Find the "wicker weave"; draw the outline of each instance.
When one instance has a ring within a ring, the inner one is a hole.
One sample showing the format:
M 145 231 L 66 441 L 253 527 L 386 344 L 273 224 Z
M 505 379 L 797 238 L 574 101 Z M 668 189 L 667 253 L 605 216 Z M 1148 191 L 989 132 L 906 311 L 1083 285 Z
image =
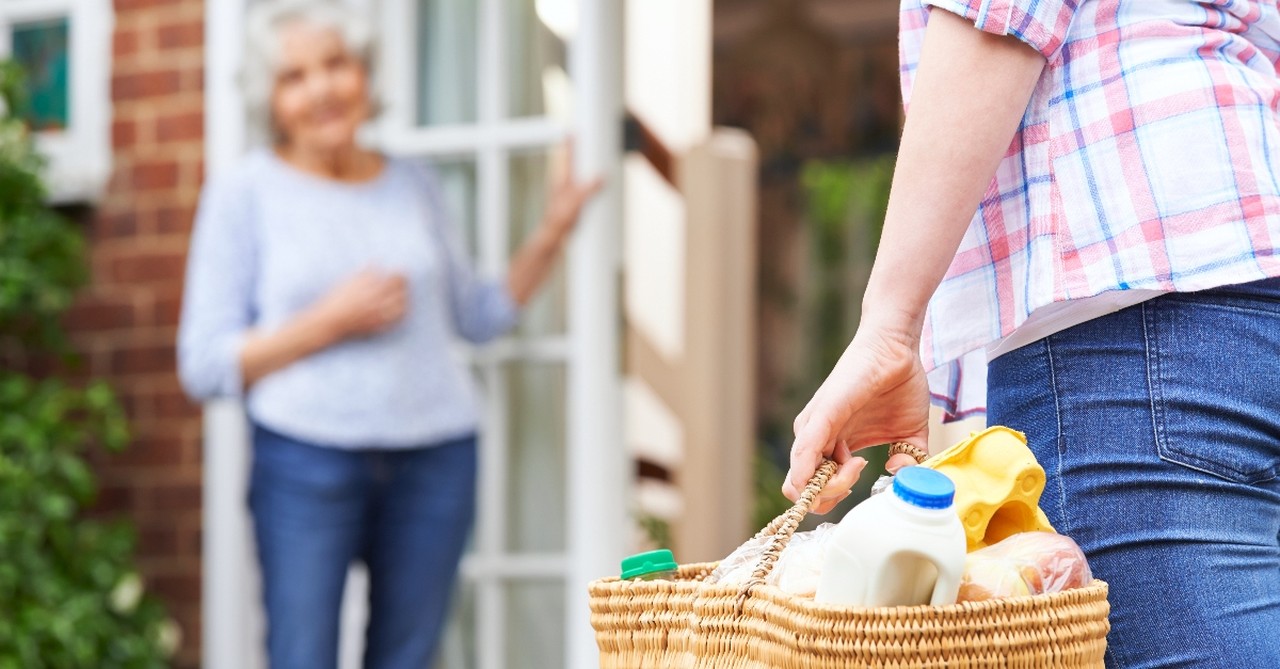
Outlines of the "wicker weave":
M 1102 667 L 1108 624 L 1107 584 L 1097 580 L 1089 587 L 1056 594 L 939 606 L 856 608 L 814 603 L 813 599 L 791 596 L 763 581 L 835 467 L 826 462 L 794 507 L 759 533 L 775 537 L 745 587 L 702 583 L 716 565 L 712 563 L 682 566 L 672 581 L 621 581 L 613 577 L 590 584 L 591 618 L 599 647 L 602 669 L 678 668 L 683 669 L 846 669 L 851 667 L 918 668 L 1071 668 Z

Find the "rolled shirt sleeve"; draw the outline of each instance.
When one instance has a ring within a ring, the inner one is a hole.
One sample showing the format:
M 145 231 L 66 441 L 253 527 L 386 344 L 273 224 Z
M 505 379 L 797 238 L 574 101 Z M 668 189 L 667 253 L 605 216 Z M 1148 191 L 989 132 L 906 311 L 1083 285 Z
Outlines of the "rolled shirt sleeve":
M 925 5 L 942 9 L 966 18 L 980 30 L 997 35 L 1012 35 L 1029 45 L 1048 59 L 1054 58 L 1066 40 L 1069 29 L 1083 0 L 925 0 Z
M 454 220 L 449 214 L 435 176 L 430 170 L 424 167 L 423 172 L 429 204 L 430 225 L 445 258 L 450 305 L 457 333 L 471 343 L 482 344 L 510 331 L 518 321 L 520 310 L 508 289 L 504 279 L 479 276 L 464 249 L 460 232 Z
M 253 291 L 256 263 L 256 245 L 251 216 L 250 191 L 235 174 L 228 180 L 210 184 L 203 193 L 197 213 L 188 260 L 178 336 L 178 371 L 183 388 L 193 399 L 205 400 L 217 397 L 239 397 L 245 392 L 239 356 L 245 335 L 253 322 Z

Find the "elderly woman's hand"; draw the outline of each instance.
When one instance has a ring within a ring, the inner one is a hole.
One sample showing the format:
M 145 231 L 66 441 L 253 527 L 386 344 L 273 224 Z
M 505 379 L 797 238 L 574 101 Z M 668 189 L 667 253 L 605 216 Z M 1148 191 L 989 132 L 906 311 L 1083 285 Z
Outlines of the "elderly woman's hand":
M 574 178 L 573 169 L 574 144 L 571 138 L 563 145 L 564 152 L 559 171 L 552 186 L 544 216 L 544 226 L 553 237 L 562 240 L 570 233 L 578 221 L 584 204 L 603 187 L 604 182 L 602 176 L 584 181 L 578 181 Z
M 366 269 L 345 280 L 323 297 L 315 307 L 338 340 L 374 335 L 389 329 L 402 319 L 407 309 L 408 292 L 406 279 L 402 275 L 389 273 L 374 269 Z
M 508 291 L 517 304 L 525 305 L 547 278 L 565 243 L 576 224 L 587 201 L 603 187 L 605 181 L 600 176 L 580 182 L 573 177 L 573 142 L 571 138 L 564 145 L 559 168 L 552 184 L 542 223 L 536 233 L 527 240 L 513 258 L 509 268 L 507 281 Z

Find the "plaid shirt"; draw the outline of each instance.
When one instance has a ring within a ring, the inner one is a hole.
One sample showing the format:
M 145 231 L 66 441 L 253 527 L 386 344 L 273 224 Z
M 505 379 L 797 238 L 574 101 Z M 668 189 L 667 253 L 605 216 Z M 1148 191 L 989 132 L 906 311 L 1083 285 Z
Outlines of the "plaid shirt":
M 901 70 L 904 99 L 909 102 L 930 5 L 967 18 L 981 31 L 1017 37 L 1045 56 L 1047 64 L 1013 142 L 990 185 L 946 275 L 930 303 L 921 350 L 935 400 L 951 419 L 985 410 L 986 348 L 1013 333 L 1039 307 L 1123 290 L 1190 291 L 1280 276 L 1280 78 L 1280 13 L 1274 1 L 1032 0 L 904 0 L 901 15 Z

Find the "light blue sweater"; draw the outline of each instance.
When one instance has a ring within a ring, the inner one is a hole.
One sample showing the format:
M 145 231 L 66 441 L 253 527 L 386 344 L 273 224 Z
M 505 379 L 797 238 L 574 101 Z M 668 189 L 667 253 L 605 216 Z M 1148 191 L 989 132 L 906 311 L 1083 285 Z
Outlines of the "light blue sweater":
M 279 328 L 354 273 L 369 266 L 406 275 L 409 286 L 409 307 L 403 320 L 388 331 L 372 337 L 347 340 L 260 379 L 247 391 L 246 404 L 250 418 L 263 426 L 292 437 L 341 448 L 406 447 L 427 445 L 469 433 L 477 429 L 477 398 L 472 378 L 452 343 L 455 335 L 479 344 L 508 331 L 516 322 L 517 308 L 502 282 L 479 279 L 471 268 L 431 172 L 424 167 L 391 158 L 377 179 L 360 185 L 332 182 L 297 171 L 266 150 L 252 153 L 236 171 L 205 187 L 192 238 L 178 339 L 179 374 L 186 391 L 196 399 L 244 395 L 238 354 L 246 330 Z

